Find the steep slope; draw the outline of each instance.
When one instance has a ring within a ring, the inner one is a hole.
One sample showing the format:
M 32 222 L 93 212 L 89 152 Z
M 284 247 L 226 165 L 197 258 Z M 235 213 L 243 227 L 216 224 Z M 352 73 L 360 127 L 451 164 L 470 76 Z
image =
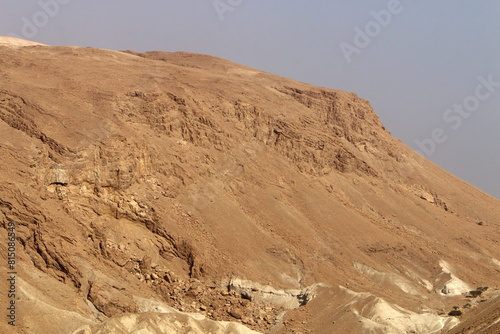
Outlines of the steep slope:
M 187 326 L 195 319 L 169 309 L 200 313 L 212 320 L 239 322 L 254 330 L 273 332 L 332 332 L 349 330 L 403 333 L 411 330 L 420 334 L 448 330 L 459 321 L 446 315 L 454 305 L 472 304 L 462 312 L 473 312 L 480 300 L 463 294 L 480 286 L 489 286 L 484 298 L 494 297 L 500 284 L 499 202 L 420 157 L 387 132 L 367 102 L 354 94 L 308 85 L 212 57 L 197 54 L 153 52 L 143 54 L 72 47 L 25 46 L 19 47 L 0 46 L 0 178 L 1 240 L 7 240 L 9 221 L 17 223 L 18 330 L 22 333 L 57 332 L 88 333 L 138 331 L 143 327 L 160 332 L 164 322 L 176 319 Z M 201 333 L 208 328 L 224 332 L 229 324 L 207 322 L 196 325 Z M 1 243 L 2 267 L 7 260 L 6 243 Z M 1 300 L 7 300 L 5 287 L 0 290 Z M 53 323 L 54 316 L 68 321 Z

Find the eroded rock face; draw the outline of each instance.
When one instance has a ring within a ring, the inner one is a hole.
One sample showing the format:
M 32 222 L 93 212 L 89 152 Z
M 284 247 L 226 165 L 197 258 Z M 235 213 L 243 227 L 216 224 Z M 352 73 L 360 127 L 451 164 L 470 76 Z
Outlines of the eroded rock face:
M 185 53 L 145 53 L 104 51 L 89 48 L 32 46 L 14 49 L 0 46 L 0 192 L 0 238 L 5 241 L 8 221 L 15 221 L 18 246 L 18 272 L 24 283 L 20 302 L 26 310 L 32 301 L 41 301 L 18 325 L 26 332 L 86 332 L 126 331 L 132 326 L 158 332 L 175 322 L 201 330 L 247 330 L 284 332 L 312 327 L 311 298 L 317 294 L 307 288 L 322 283 L 330 287 L 347 286 L 355 292 L 365 292 L 404 309 L 404 314 L 421 315 L 423 305 L 434 315 L 441 309 L 451 309 L 453 301 L 439 295 L 445 284 L 450 290 L 451 279 L 460 277 L 460 282 L 492 287 L 492 296 L 498 283 L 499 202 L 432 165 L 390 136 L 366 101 L 351 93 L 306 85 L 212 57 Z M 164 309 L 144 309 L 140 298 L 161 302 L 186 312 L 203 314 L 203 321 L 176 314 L 140 314 L 145 312 L 164 313 Z M 354 316 L 339 328 L 340 313 L 321 315 L 335 322 L 332 331 L 356 328 L 359 318 Z M 43 320 L 58 316 L 72 320 L 58 324 Z M 322 298 L 323 310 L 332 301 Z M 361 297 L 357 313 L 363 314 Z M 434 323 L 448 326 L 446 319 Z M 239 326 L 215 321 L 238 322 Z M 5 244 L 0 242 L 0 252 L 5 252 Z M 399 327 L 383 323 L 396 331 Z
M 232 277 L 228 284 L 228 289 L 235 292 L 242 297 L 249 300 L 263 302 L 266 304 L 274 305 L 286 309 L 294 309 L 304 305 L 314 298 L 315 290 L 318 285 L 313 285 L 302 290 L 290 289 L 291 290 L 276 289 L 271 286 L 267 286 L 257 283 Z

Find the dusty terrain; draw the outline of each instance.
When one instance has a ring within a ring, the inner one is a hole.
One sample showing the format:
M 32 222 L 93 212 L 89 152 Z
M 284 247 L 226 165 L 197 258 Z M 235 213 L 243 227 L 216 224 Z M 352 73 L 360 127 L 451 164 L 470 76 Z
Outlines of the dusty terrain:
M 180 52 L 122 52 L 87 48 L 32 45 L 0 38 L 0 241 L 1 309 L 7 308 L 7 245 L 9 221 L 16 222 L 17 245 L 16 280 L 17 315 L 16 328 L 0 321 L 0 332 L 35 333 L 425 333 L 500 333 L 500 201 L 450 174 L 413 152 L 385 129 L 367 101 L 352 93 L 312 86 L 209 56 Z M 456 306 L 461 316 L 447 315 Z M 483 286 L 480 293 L 469 292 Z

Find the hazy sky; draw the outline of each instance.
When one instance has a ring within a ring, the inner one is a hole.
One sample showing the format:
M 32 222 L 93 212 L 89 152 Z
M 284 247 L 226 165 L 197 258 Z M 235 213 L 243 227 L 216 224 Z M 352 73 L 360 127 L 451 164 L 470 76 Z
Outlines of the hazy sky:
M 150 0 L 146 1 L 118 0 L 5 0 L 0 3 L 0 35 L 12 35 L 52 45 L 77 45 L 122 50 L 137 50 L 190 51 L 218 56 L 255 68 L 316 85 L 355 92 L 361 97 L 368 99 L 388 129 L 408 145 L 457 176 L 500 198 L 500 1 L 472 0 L 384 0 L 332 1 L 274 0 Z

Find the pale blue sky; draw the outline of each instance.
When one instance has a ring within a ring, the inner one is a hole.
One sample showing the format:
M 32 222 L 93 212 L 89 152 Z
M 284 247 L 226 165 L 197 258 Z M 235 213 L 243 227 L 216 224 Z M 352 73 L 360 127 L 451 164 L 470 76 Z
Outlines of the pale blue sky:
M 217 13 L 213 0 L 184 1 L 158 0 L 37 0 L 31 1 L 5 0 L 0 3 L 0 35 L 14 35 L 52 45 L 77 45 L 122 50 L 128 49 L 137 50 L 188 51 L 214 55 L 266 71 L 312 84 L 354 92 L 370 101 L 386 126 L 395 136 L 454 174 L 500 198 L 500 1 L 470 0 L 403 0 L 315 1 L 293 0 L 218 0 L 219 7 L 227 11 Z M 341 48 L 348 44 L 357 49 L 348 62 Z M 456 105 L 465 103 L 470 112 L 445 112 Z M 369 36 L 359 37 L 356 44 L 356 27 Z M 438 136 L 432 140 L 432 131 L 438 131 Z M 485 88 L 484 80 L 494 82 Z M 379 13 L 379 22 L 375 17 L 372 12 Z M 416 141 L 426 144 L 422 149 Z

